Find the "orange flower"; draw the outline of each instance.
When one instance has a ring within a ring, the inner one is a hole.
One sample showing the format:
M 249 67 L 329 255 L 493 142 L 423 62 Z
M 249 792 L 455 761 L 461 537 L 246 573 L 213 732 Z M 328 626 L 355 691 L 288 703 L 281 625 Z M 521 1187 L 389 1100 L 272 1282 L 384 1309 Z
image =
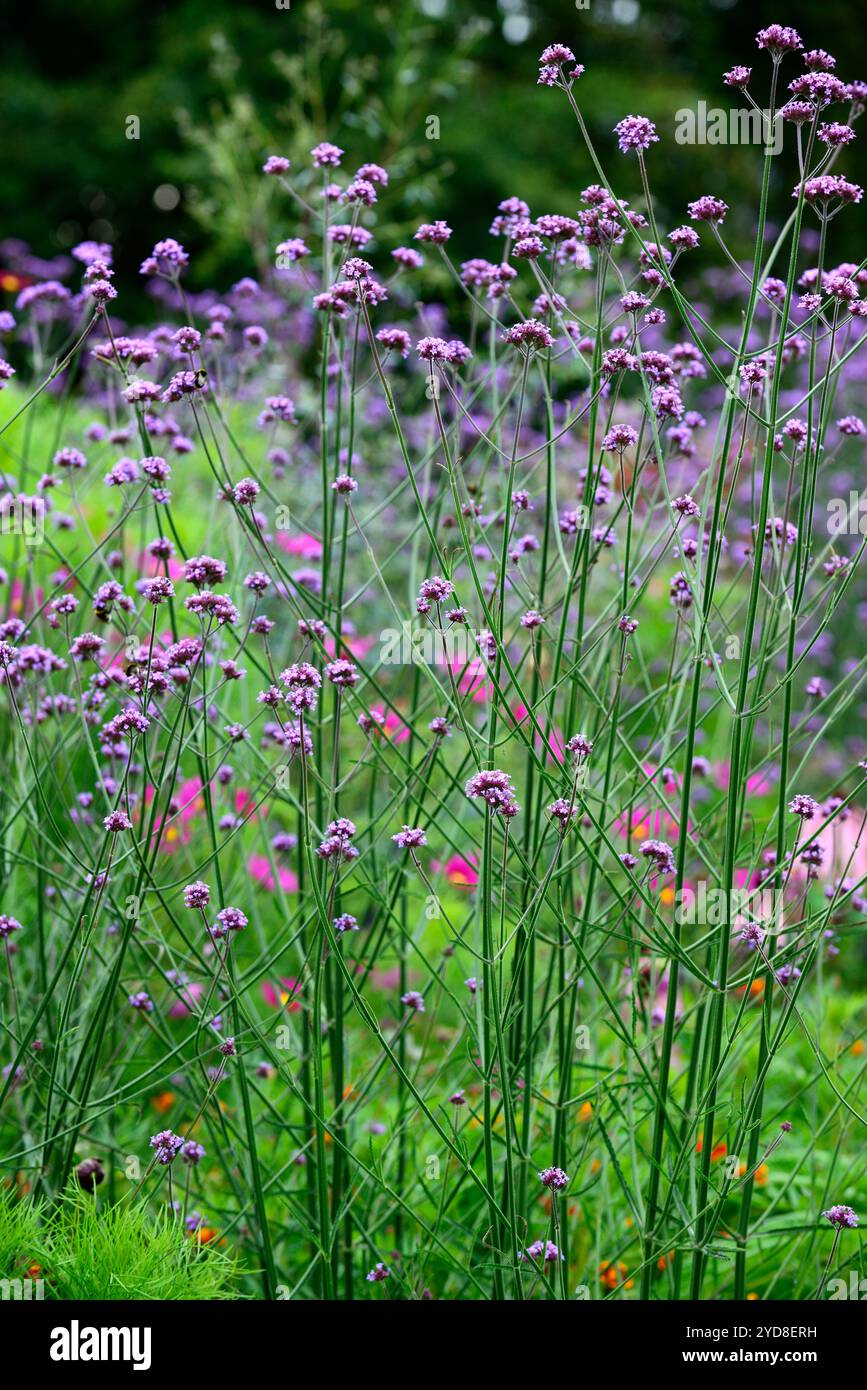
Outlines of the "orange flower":
M 724 1142 L 719 1142 L 714 1147 L 711 1154 L 711 1160 L 715 1161 L 726 1155 L 727 1150 Z M 703 1149 L 703 1136 L 699 1135 L 695 1150 L 696 1153 L 701 1153 Z
M 851 1046 L 850 1052 L 855 1056 L 859 1056 L 863 1054 L 865 1047 L 864 1041 L 861 1039 L 856 1039 Z
M 170 1091 L 165 1091 L 151 1097 L 151 1103 L 155 1110 L 160 1114 L 164 1114 L 170 1109 L 174 1102 L 175 1098 L 175 1094 Z
M 201 1226 L 191 1235 L 198 1245 L 207 1245 L 217 1239 L 218 1235 L 218 1231 L 212 1228 Z
M 613 1290 L 621 1284 L 627 1289 L 634 1287 L 634 1281 L 626 1278 L 627 1274 L 627 1267 L 621 1262 L 616 1263 L 604 1261 L 600 1264 L 599 1271 L 600 1282 L 608 1288 Z
M 753 1175 L 753 1179 L 756 1184 L 760 1186 L 766 1185 L 769 1173 L 768 1165 L 762 1162 L 757 1168 Z M 745 1177 L 747 1170 L 746 1163 L 739 1166 L 739 1177 Z
M 764 992 L 764 978 L 755 978 L 749 987 L 749 995 L 752 1000 L 762 1000 Z M 739 996 L 743 996 L 747 991 L 747 985 L 739 987 L 736 992 Z
M 716 1161 L 725 1156 L 727 1152 L 726 1144 L 722 1142 L 715 1145 L 711 1154 L 711 1160 Z
M 580 1108 L 578 1118 L 580 1123 L 585 1123 L 592 1119 L 593 1113 L 592 1105 L 589 1101 L 585 1101 Z

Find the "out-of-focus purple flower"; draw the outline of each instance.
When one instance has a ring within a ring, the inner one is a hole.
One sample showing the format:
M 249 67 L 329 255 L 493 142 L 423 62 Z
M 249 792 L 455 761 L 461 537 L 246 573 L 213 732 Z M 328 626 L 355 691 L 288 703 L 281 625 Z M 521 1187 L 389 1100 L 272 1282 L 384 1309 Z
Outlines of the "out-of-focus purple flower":
M 417 991 L 409 991 L 401 996 L 400 1002 L 409 1008 L 419 1013 L 425 1013 L 425 1008 L 423 996 Z
M 329 142 L 321 142 L 310 151 L 314 166 L 319 168 L 338 167 L 345 150 Z

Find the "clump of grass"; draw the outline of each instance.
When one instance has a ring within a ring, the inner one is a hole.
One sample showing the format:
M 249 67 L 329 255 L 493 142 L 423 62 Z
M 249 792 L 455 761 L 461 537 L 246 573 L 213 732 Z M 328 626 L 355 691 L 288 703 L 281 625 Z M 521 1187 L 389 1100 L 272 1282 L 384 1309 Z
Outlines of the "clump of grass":
M 32 1262 L 36 1251 L 40 1244 L 39 1203 L 33 1200 L 19 1200 L 14 1188 L 0 1188 L 0 1278 L 6 1279 L 19 1278 Z
M 0 1198 L 0 1278 L 20 1278 L 23 1271 L 38 1265 L 47 1300 L 216 1300 L 238 1298 L 238 1269 L 230 1254 L 212 1245 L 202 1245 L 185 1230 L 182 1222 L 168 1214 L 156 1214 L 142 1204 L 103 1205 L 87 1194 L 70 1189 L 55 1207 L 30 1197 L 17 1201 L 9 1191 Z

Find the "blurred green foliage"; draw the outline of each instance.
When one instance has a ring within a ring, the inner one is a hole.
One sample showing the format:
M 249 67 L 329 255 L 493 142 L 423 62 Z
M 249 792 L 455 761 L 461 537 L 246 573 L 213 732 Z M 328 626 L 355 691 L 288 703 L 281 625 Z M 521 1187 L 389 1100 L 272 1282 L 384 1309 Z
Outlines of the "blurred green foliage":
M 794 0 L 766 9 L 743 0 L 590 0 L 585 9 L 563 0 L 399 0 L 385 5 L 343 0 L 256 0 L 182 0 L 138 6 L 100 0 L 73 9 L 55 0 L 19 7 L 5 37 L 0 93 L 5 138 L 0 170 L 5 235 L 21 236 L 45 257 L 86 236 L 114 241 L 122 278 L 134 276 L 139 261 L 158 237 L 175 234 L 198 254 L 196 284 L 250 272 L 250 237 L 258 260 L 266 256 L 263 208 L 270 193 L 257 171 L 265 154 L 280 151 L 307 165 L 306 150 L 325 137 L 346 147 L 348 168 L 375 159 L 393 173 L 379 240 L 436 214 L 454 223 L 458 256 L 490 253 L 486 232 L 499 199 L 518 193 L 537 211 L 572 212 L 579 190 L 595 177 L 562 93 L 536 87 L 537 55 L 546 42 L 568 42 L 588 69 L 578 88 L 583 111 L 607 167 L 622 175 L 622 194 L 640 202 L 636 169 L 617 154 L 610 130 L 623 114 L 639 111 L 657 121 L 661 137 L 650 164 L 663 221 L 682 221 L 687 199 L 712 190 L 732 203 L 731 231 L 748 234 L 758 162 L 757 148 L 684 146 L 674 141 L 675 112 L 703 100 L 723 108 L 742 103 L 720 83 L 722 70 L 739 61 L 754 64 L 756 99 L 766 101 L 771 63 L 754 46 L 758 25 L 774 21 L 796 25 L 807 44 L 836 52 L 842 78 L 867 77 L 867 37 L 850 0 L 826 0 L 821 7 Z M 777 161 L 780 208 L 797 173 L 791 148 Z M 858 141 L 844 161 L 854 178 L 865 177 Z M 140 139 L 127 139 L 129 117 L 139 117 Z M 428 139 L 430 115 L 439 118 L 439 139 Z M 782 70 L 786 81 L 800 70 L 791 58 Z

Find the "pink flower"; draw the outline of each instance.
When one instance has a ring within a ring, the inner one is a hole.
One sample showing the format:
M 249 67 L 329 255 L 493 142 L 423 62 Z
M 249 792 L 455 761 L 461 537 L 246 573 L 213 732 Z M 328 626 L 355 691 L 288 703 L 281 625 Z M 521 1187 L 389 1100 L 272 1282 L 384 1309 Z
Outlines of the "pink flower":
M 184 986 L 180 993 L 181 997 L 174 1000 L 168 1010 L 168 1016 L 173 1019 L 178 1019 L 186 1016 L 195 1008 L 203 993 L 203 986 L 197 982 Z
M 261 816 L 267 816 L 269 812 L 268 805 L 261 805 L 257 807 L 253 796 L 247 789 L 240 788 L 235 792 L 234 803 L 236 814 L 246 820 L 255 821 Z
M 343 636 L 341 646 L 341 653 L 347 653 L 360 659 L 364 657 L 377 642 L 373 636 L 361 637 Z M 323 644 L 325 651 L 333 658 L 336 654 L 336 645 L 334 639 L 330 636 L 325 639 Z
M 320 558 L 322 554 L 322 543 L 315 537 L 305 533 L 298 535 L 291 535 L 284 531 L 278 531 L 276 537 L 277 544 L 286 554 L 301 556 L 307 558 Z
M 478 869 L 475 857 L 471 860 L 465 858 L 460 855 L 456 854 L 448 859 L 443 867 L 447 881 L 454 886 L 465 887 L 475 887 L 479 881 Z
M 378 732 L 395 744 L 403 743 L 410 738 L 410 731 L 408 727 L 396 712 L 390 708 L 386 713 L 381 707 L 371 707 L 370 714 L 375 719 Z
M 646 807 L 640 807 L 633 810 L 631 817 L 631 830 L 632 838 L 639 841 L 649 838 L 660 839 L 677 837 L 677 822 L 662 809 L 652 810 Z M 627 833 L 626 817 L 620 817 L 615 823 L 618 832 L 625 837 Z
M 262 996 L 268 1006 L 277 1009 L 285 1008 L 287 1012 L 298 1012 L 301 1006 L 299 1000 L 300 982 L 293 977 L 280 977 L 276 984 L 269 981 L 263 981 L 261 987 Z
M 826 874 L 835 880 L 845 873 L 847 879 L 856 885 L 867 876 L 867 834 L 863 835 L 859 845 L 858 840 L 861 825 L 864 818 L 864 811 L 850 803 L 846 817 L 836 816 L 831 823 L 821 829 L 817 838 L 825 853 L 822 876 Z M 827 819 L 827 813 L 820 812 L 822 820 Z
M 9 587 L 9 596 L 8 609 L 10 615 L 19 616 L 26 616 L 26 612 L 31 611 L 34 605 L 38 607 L 42 603 L 43 595 L 41 588 L 37 589 L 32 599 L 22 580 L 14 577 Z
M 565 755 L 565 740 L 561 730 L 555 727 L 548 734 L 548 744 L 551 755 L 555 761 L 562 763 Z M 528 717 L 529 711 L 523 704 L 518 704 L 513 708 L 512 713 L 517 723 L 521 723 Z M 533 730 L 533 741 L 538 750 L 541 746 L 542 738 L 534 725 Z M 537 721 L 544 730 L 544 720 L 537 717 Z
M 772 789 L 772 785 L 768 778 L 762 773 L 755 773 L 747 779 L 747 792 L 751 795 L 760 796 L 769 793 Z M 730 764 L 727 760 L 717 764 L 715 771 L 717 783 L 722 790 L 728 789 L 730 777 Z
M 487 702 L 493 695 L 493 683 L 488 674 L 488 669 L 482 658 L 476 657 L 467 662 L 453 662 L 449 663 L 453 672 L 458 679 L 458 689 L 461 694 L 469 694 L 474 702 L 479 703 Z
M 249 857 L 247 863 L 248 872 L 253 880 L 270 892 L 274 892 L 276 888 L 276 883 L 273 871 L 270 863 L 266 856 L 255 854 Z M 284 893 L 294 893 L 298 891 L 299 882 L 295 873 L 287 867 L 281 866 L 277 868 L 280 887 Z
M 756 870 L 745 869 L 741 868 L 734 871 L 734 887 L 740 889 L 742 888 L 751 891 L 757 888 L 761 883 L 765 881 L 763 873 Z
M 166 565 L 165 561 L 146 552 L 141 552 L 137 560 L 137 572 L 144 577 L 152 577 L 166 574 Z M 181 562 L 173 558 L 168 559 L 168 577 L 174 581 L 183 581 L 184 575 L 184 568 Z M 174 639 L 168 637 L 169 642 Z
M 399 967 L 395 967 L 385 970 L 377 970 L 372 972 L 371 977 L 372 982 L 376 988 L 385 991 L 392 991 L 398 987 L 400 980 L 400 971 Z
M 188 779 L 180 785 L 172 799 L 171 808 L 165 819 L 161 835 L 159 829 L 162 822 L 162 810 L 155 826 L 154 841 L 159 835 L 159 848 L 161 852 L 171 854 L 189 843 L 192 837 L 190 822 L 205 812 L 205 801 L 202 795 L 202 784 L 200 778 Z M 154 788 L 150 784 L 145 791 L 145 804 L 150 806 L 154 796 Z
M 177 799 L 179 806 L 179 818 L 184 825 L 199 815 L 204 814 L 206 807 L 205 799 L 202 793 L 203 784 L 200 778 L 191 778 L 184 781 L 178 790 Z

